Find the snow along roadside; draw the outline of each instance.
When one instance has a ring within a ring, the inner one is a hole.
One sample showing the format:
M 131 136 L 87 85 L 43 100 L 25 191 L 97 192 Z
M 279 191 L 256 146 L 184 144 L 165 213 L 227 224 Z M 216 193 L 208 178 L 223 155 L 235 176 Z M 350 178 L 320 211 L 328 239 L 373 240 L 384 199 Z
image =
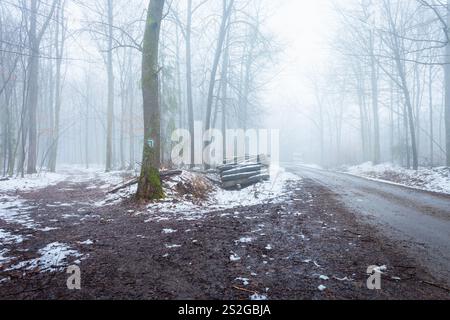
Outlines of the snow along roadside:
M 376 166 L 369 162 L 358 166 L 349 167 L 337 172 L 357 177 L 362 178 L 372 181 L 384 183 L 392 185 L 404 187 L 416 190 L 426 191 L 444 194 L 450 194 L 450 168 L 442 167 L 431 169 L 425 168 L 421 168 L 417 171 L 405 169 L 388 163 L 377 165 Z M 401 181 L 393 181 L 396 178 Z M 390 176 L 392 180 L 386 179 Z

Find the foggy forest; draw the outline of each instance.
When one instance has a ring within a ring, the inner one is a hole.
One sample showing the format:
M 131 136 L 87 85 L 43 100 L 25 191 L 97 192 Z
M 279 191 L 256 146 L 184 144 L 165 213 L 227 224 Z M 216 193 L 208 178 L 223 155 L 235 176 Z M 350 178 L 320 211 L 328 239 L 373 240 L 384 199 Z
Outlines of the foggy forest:
M 450 2 L 433 0 L 37 0 L 0 0 L 0 299 L 285 300 L 414 299 L 449 299 L 450 281 Z M 178 314 L 198 312 L 187 307 Z

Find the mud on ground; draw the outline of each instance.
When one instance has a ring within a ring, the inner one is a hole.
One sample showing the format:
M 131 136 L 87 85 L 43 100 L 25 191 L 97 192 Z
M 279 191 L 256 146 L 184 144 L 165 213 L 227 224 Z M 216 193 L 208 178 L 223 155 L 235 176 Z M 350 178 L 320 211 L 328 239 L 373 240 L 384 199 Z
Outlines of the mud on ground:
M 65 269 L 52 272 L 42 272 L 38 269 L 6 271 L 16 260 L 0 268 L 0 278 L 10 279 L 0 283 L 0 298 L 7 299 L 246 299 L 253 297 L 273 299 L 449 299 L 448 292 L 432 285 L 437 282 L 411 259 L 403 254 L 401 243 L 392 243 L 345 208 L 330 191 L 310 180 L 290 182 L 286 190 L 289 199 L 282 203 L 270 203 L 209 213 L 199 217 L 169 218 L 145 212 L 145 207 L 129 201 L 106 207 L 97 207 L 92 204 L 105 196 L 102 190 L 87 190 L 88 183 L 71 184 L 67 182 L 34 192 L 21 194 L 34 208 L 31 213 L 34 220 L 44 226 L 57 229 L 49 231 L 20 230 L 28 236 L 24 242 L 10 246 L 11 254 L 21 261 L 37 257 L 37 250 L 52 242 L 67 244 L 82 254 L 81 266 L 82 290 L 70 291 L 66 286 L 67 275 Z M 382 290 L 367 290 L 367 268 L 372 265 L 386 266 L 387 270 L 382 277 Z M 64 203 L 70 200 L 70 207 L 51 206 L 56 202 Z M 12 227 L 0 221 L 0 227 L 6 230 Z M 92 245 L 81 244 L 89 239 L 93 241 Z M 74 263 L 72 257 L 66 264 Z

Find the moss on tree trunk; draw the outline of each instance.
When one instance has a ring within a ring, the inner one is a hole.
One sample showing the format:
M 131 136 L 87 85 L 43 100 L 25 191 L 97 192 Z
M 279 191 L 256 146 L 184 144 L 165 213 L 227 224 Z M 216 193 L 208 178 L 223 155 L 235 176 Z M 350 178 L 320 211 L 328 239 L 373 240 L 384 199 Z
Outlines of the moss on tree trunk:
M 137 198 L 144 200 L 155 200 L 163 198 L 164 194 L 161 183 L 159 171 L 160 163 L 161 134 L 160 133 L 160 113 L 158 67 L 158 53 L 160 30 L 164 4 L 164 0 L 150 0 L 144 37 L 142 63 L 142 81 L 143 103 L 144 125 L 144 136 L 143 157 L 141 171 L 138 187 Z

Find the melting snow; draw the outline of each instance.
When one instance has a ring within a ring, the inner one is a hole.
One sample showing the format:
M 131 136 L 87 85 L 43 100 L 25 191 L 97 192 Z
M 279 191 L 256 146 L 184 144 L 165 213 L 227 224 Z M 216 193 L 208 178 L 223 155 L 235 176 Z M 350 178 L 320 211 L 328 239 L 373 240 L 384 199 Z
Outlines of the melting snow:
M 2 229 L 0 229 L 0 243 L 4 245 L 7 244 L 18 244 L 23 242 L 24 241 L 24 237 L 20 235 L 14 235 L 9 232 Z
M 23 261 L 13 266 L 9 270 L 16 270 L 25 268 L 27 270 L 32 270 L 38 268 L 43 272 L 53 272 L 61 270 L 67 265 L 67 258 L 72 257 L 79 258 L 83 256 L 75 250 L 71 249 L 68 245 L 58 242 L 54 242 L 49 244 L 43 248 L 38 251 L 40 257 L 36 259 L 32 259 L 27 261 Z
M 38 227 L 37 225 L 27 212 L 29 210 L 33 207 L 26 206 L 23 200 L 21 200 L 17 197 L 13 197 L 5 195 L 1 201 L 0 204 L 0 219 L 4 221 L 9 224 L 19 224 L 26 228 L 35 229 Z
M 79 244 L 84 245 L 91 245 L 95 243 L 91 240 L 89 238 L 88 240 L 81 242 L 79 242 Z
M 183 247 L 180 245 L 175 245 L 177 244 L 170 245 L 166 244 L 166 246 L 165 244 L 166 248 L 171 249 Z
M 0 266 L 5 263 L 8 263 L 11 259 L 11 258 L 6 256 L 6 254 L 10 251 L 6 249 L 2 249 L 1 251 L 0 249 Z
M 250 296 L 250 300 L 255 301 L 261 301 L 268 300 L 267 296 L 266 295 L 262 295 L 255 293 L 254 295 Z
M 375 272 L 380 273 L 384 273 L 382 272 L 387 271 L 387 266 L 385 265 L 381 266 L 378 266 L 373 269 Z
M 238 255 L 234 254 L 233 253 L 230 257 L 230 261 L 235 262 L 241 260 L 241 259 Z
M 441 167 L 432 169 L 421 167 L 418 171 L 410 170 L 388 163 L 377 165 L 373 165 L 370 161 L 361 165 L 347 168 L 345 171 L 351 174 L 364 177 L 375 180 L 397 184 L 424 190 L 443 193 L 450 194 L 450 169 L 446 167 Z
M 239 239 L 238 242 L 243 243 L 250 243 L 254 240 L 252 238 L 248 237 L 243 237 Z
M 59 229 L 58 228 L 52 227 L 47 227 L 38 229 L 37 230 L 44 232 L 49 232 L 55 230 Z
M 323 291 L 327 289 L 327 287 L 323 285 L 321 285 L 317 288 L 321 291 Z
M 241 281 L 245 287 L 246 286 L 248 285 L 250 280 L 248 278 L 244 278 L 240 277 L 235 279 L 237 281 Z
M 281 202 L 285 200 L 283 190 L 286 182 L 301 179 L 295 175 L 288 173 L 283 169 L 276 168 L 271 171 L 271 180 L 259 183 L 253 186 L 237 191 L 224 190 L 214 186 L 209 187 L 213 189 L 208 200 L 200 201 L 192 201 L 192 199 L 180 199 L 177 195 L 174 190 L 178 183 L 195 180 L 196 174 L 184 171 L 182 175 L 175 177 L 170 181 L 165 183 L 167 200 L 154 203 L 147 206 L 147 212 L 155 216 L 145 222 L 168 220 L 174 219 L 191 221 L 202 219 L 206 213 L 213 211 L 218 211 L 236 208 L 244 206 L 250 206 L 268 202 Z M 109 195 L 105 201 L 95 204 L 100 206 L 117 201 L 128 196 L 135 191 L 135 186 L 126 191 L 122 191 L 115 195 Z M 221 213 L 223 218 L 230 215 Z M 235 215 L 241 214 L 236 210 Z
M 24 191 L 28 191 L 45 188 L 46 187 L 57 184 L 67 179 L 68 176 L 64 174 L 54 173 L 44 173 L 42 174 L 28 175 L 24 178 L 12 178 L 9 180 L 0 182 L 0 191 L 5 192 L 15 191 L 17 190 Z
M 283 189 L 287 181 L 296 180 L 300 179 L 296 176 L 286 172 L 284 169 L 275 167 L 271 169 L 271 180 L 257 184 L 239 191 L 230 191 L 218 190 L 214 197 L 216 199 L 218 208 L 223 208 L 227 209 L 242 206 L 250 206 L 272 201 L 281 200 L 283 193 Z

